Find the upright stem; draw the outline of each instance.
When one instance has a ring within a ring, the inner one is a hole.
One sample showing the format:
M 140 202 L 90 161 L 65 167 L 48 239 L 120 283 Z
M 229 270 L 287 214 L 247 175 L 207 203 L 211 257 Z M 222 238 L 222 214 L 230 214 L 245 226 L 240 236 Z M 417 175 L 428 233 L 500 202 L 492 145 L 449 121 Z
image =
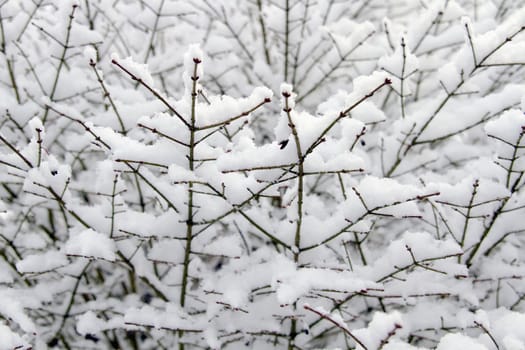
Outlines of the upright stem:
M 510 165 L 507 171 L 507 179 L 506 186 L 510 191 L 511 195 L 503 200 L 499 206 L 495 211 L 490 221 L 486 226 L 480 238 L 475 245 L 466 261 L 466 266 L 471 266 L 474 258 L 478 252 L 481 246 L 485 240 L 488 236 L 497 220 L 504 211 L 507 203 L 511 200 L 512 196 L 515 192 L 519 190 L 518 186 L 523 176 L 523 171 L 520 175 L 511 186 L 510 182 L 511 178 L 511 174 L 515 172 L 514 167 L 515 161 L 517 158 L 517 152 L 520 146 L 522 138 L 525 134 L 525 130 L 522 130 L 514 146 L 513 156 L 512 156 Z M 488 251 L 490 251 L 490 247 Z
M 110 225 L 110 229 L 109 234 L 110 238 L 113 238 L 114 231 L 115 225 L 115 218 L 116 212 L 115 199 L 117 195 L 116 191 L 117 187 L 118 177 L 119 176 L 115 175 L 113 182 L 111 198 L 111 212 Z
M 0 33 L 2 41 L 0 45 L 0 52 L 4 53 L 7 68 L 11 82 L 12 87 L 14 91 L 17 102 L 19 105 L 21 102 L 20 95 L 19 93 L 14 70 L 14 62 L 8 58 L 8 54 L 6 50 L 6 40 L 1 11 L 0 12 Z
M 405 105 L 404 84 L 405 75 L 406 63 L 406 45 L 403 37 L 401 42 L 402 50 L 402 57 L 403 55 L 402 64 L 402 68 L 400 78 L 400 96 L 401 110 L 401 114 L 402 118 L 405 118 Z
M 103 91 L 103 97 L 108 99 L 109 102 L 116 116 L 121 129 L 121 133 L 125 136 L 127 132 L 123 122 L 123 120 L 111 95 L 104 82 L 101 75 L 96 67 L 96 62 L 90 59 L 90 63 L 89 63 L 92 68 Z
M 186 244 L 184 256 L 184 261 L 182 279 L 182 284 L 180 298 L 180 306 L 184 308 L 186 300 L 186 296 L 188 280 L 188 269 L 190 261 L 190 256 L 192 239 L 194 223 L 193 218 L 193 182 L 189 180 L 188 185 L 187 214 L 186 228 Z M 197 74 L 198 64 L 201 63 L 200 59 L 194 57 L 193 61 L 195 62 L 192 78 L 191 106 L 190 137 L 189 145 L 188 166 L 190 171 L 194 171 L 194 160 L 195 138 L 196 109 L 197 95 L 197 82 L 199 78 Z M 179 350 L 184 350 L 184 344 L 179 341 Z M 179 338 L 183 336 L 183 331 L 179 331 Z
M 262 41 L 266 62 L 269 66 L 271 64 L 271 60 L 267 41 L 267 32 L 262 10 L 262 0 L 257 0 L 258 13 L 260 28 L 261 26 Z
M 159 5 L 159 9 L 155 12 L 155 19 L 153 27 L 151 30 L 151 34 L 144 60 L 144 62 L 148 62 L 149 57 L 151 53 L 155 54 L 155 48 L 154 44 L 155 38 L 156 35 L 158 30 L 158 26 L 165 0 L 162 0 Z
M 61 71 L 65 64 L 67 50 L 70 48 L 69 44 L 72 26 L 75 12 L 78 5 L 74 4 L 72 7 L 72 10 L 69 16 L 69 20 L 68 25 L 66 31 L 66 37 L 64 43 L 62 43 L 63 47 L 62 53 L 60 58 L 56 72 L 55 78 L 49 95 L 50 100 L 53 101 L 54 96 L 56 92 Z M 49 107 L 47 105 L 41 122 L 45 125 L 49 111 Z
M 467 233 L 469 224 L 469 220 L 471 219 L 471 213 L 473 206 L 475 197 L 477 193 L 477 190 L 479 186 L 479 180 L 476 179 L 473 185 L 473 189 L 471 197 L 468 204 L 467 211 L 465 217 L 465 221 L 461 238 L 460 245 L 463 249 L 464 247 Z M 458 262 L 462 262 L 461 261 L 462 255 L 458 256 Z
M 60 324 L 55 334 L 54 338 L 63 337 L 62 330 L 67 320 L 71 316 L 70 313 L 72 308 L 74 304 L 75 297 L 77 296 L 77 292 L 81 282 L 82 278 L 86 272 L 91 263 L 91 260 L 88 261 L 84 266 L 82 270 L 78 276 L 75 276 L 75 283 L 72 290 L 66 309 L 63 314 Z
M 297 201 L 297 215 L 295 237 L 294 243 L 295 247 L 293 254 L 295 263 L 299 262 L 300 247 L 301 239 L 301 230 L 303 214 L 304 175 L 304 157 L 302 152 L 301 145 L 297 130 L 292 118 L 291 113 L 292 110 L 289 105 L 289 99 L 291 95 L 288 91 L 284 91 L 282 94 L 284 98 L 284 106 L 283 110 L 286 114 L 288 121 L 288 123 L 293 135 L 296 147 L 296 152 L 298 160 L 298 172 L 297 176 L 298 180 Z M 297 322 L 295 318 L 291 318 L 290 335 L 288 349 L 290 350 L 294 350 L 294 340 L 297 334 Z M 296 310 L 297 305 L 294 302 L 293 309 Z
M 290 7 L 289 0 L 286 0 L 285 11 L 285 38 L 284 69 L 284 81 L 288 83 L 288 69 L 289 61 L 288 63 L 289 57 L 289 34 L 290 28 L 289 26 L 290 22 L 289 18 L 290 12 Z

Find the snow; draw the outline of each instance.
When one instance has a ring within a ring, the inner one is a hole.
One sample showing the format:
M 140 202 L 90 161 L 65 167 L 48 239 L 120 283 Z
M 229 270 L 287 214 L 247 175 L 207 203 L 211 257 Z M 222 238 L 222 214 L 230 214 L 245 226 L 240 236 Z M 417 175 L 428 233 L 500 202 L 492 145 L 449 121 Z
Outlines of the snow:
M 237 99 L 227 96 L 216 96 L 209 98 L 210 105 L 202 103 L 198 105 L 198 118 L 195 123 L 199 127 L 205 127 L 211 125 L 224 123 L 235 117 L 239 117 L 237 123 L 245 121 L 249 116 L 248 112 L 260 104 L 264 104 L 269 102 L 273 96 L 273 92 L 267 88 L 263 87 L 256 87 L 248 97 Z M 205 129 L 202 133 L 208 133 L 210 129 Z M 232 125 L 238 125 L 234 122 L 229 124 Z
M 371 176 L 366 176 L 359 183 L 351 195 L 351 199 L 346 201 L 347 207 L 345 210 L 346 217 L 353 222 L 353 217 L 358 217 L 358 213 L 370 210 L 385 214 L 401 217 L 411 215 L 418 215 L 419 211 L 415 203 L 408 200 L 414 199 L 418 196 L 423 195 L 422 191 L 413 186 L 403 185 L 391 179 L 385 178 L 378 178 Z M 355 212 L 356 208 L 362 208 L 359 212 Z M 365 203 L 361 203 L 361 198 Z
M 115 253 L 116 249 L 114 241 L 102 233 L 97 232 L 91 229 L 87 229 L 71 237 L 66 243 L 64 247 L 64 253 L 73 256 L 107 260 L 110 261 L 115 261 L 116 257 Z
M 97 54 L 95 49 L 91 46 L 86 46 L 83 52 L 84 57 L 89 61 L 87 62 L 91 62 L 91 61 L 95 63 L 97 62 Z
M 525 125 L 525 116 L 523 112 L 519 110 L 514 109 L 506 111 L 498 118 L 494 120 L 487 123 L 485 127 L 485 131 L 490 135 L 498 137 L 512 144 L 513 144 L 518 140 L 519 136 L 523 134 Z
M 471 204 L 478 207 L 473 208 L 473 215 L 485 215 L 489 213 L 491 209 L 491 205 L 483 206 L 477 206 L 479 204 L 499 198 L 504 198 L 508 197 L 509 193 L 507 189 L 503 185 L 491 180 L 474 178 L 471 175 L 462 179 L 456 184 L 439 184 L 435 183 L 429 184 L 429 187 L 440 193 L 433 199 L 442 203 L 460 206 L 468 206 L 474 190 L 476 190 L 475 198 Z
M 222 344 L 218 338 L 218 335 L 216 330 L 210 327 L 208 327 L 204 332 L 204 336 L 206 340 L 206 342 L 211 349 L 220 349 Z
M 198 330 L 202 329 L 204 325 L 203 322 L 194 321 L 190 322 L 186 320 L 187 316 L 177 307 L 168 306 L 165 312 L 147 305 L 137 309 L 131 309 L 127 311 L 124 317 L 124 323 L 132 325 L 141 325 L 150 326 L 159 329 L 163 328 L 168 329 L 183 329 Z
M 191 182 L 189 181 L 197 182 L 201 180 L 193 173 L 193 172 L 175 164 L 171 164 L 168 169 L 168 174 L 172 182 Z
M 188 347 L 218 349 L 345 348 L 399 350 L 495 350 L 525 350 L 523 217 L 525 208 L 524 169 L 525 86 L 522 80 L 525 8 L 517 1 L 312 1 L 205 1 L 201 3 L 178 1 L 66 1 L 59 6 L 45 6 L 27 0 L 2 3 L 2 64 L 0 70 L 0 320 L 0 349 L 61 347 L 76 348 L 107 348 L 134 338 L 139 349 Z M 106 95 L 96 78 L 103 76 Z
M 89 44 L 100 44 L 104 39 L 102 35 L 96 31 L 90 29 L 86 26 L 79 23 L 74 23 L 71 29 L 71 34 L 70 45 L 77 46 L 83 46 Z
M 20 260 L 16 265 L 17 270 L 22 273 L 42 273 L 52 271 L 60 267 L 67 266 L 69 262 L 66 256 L 62 253 L 58 251 L 48 251 L 42 254 L 35 254 L 29 255 Z
M 417 347 L 409 344 L 405 342 L 400 341 L 396 339 L 394 339 L 390 341 L 382 348 L 385 350 L 424 350 L 424 348 Z
M 154 81 L 149 71 L 147 64 L 143 64 L 135 62 L 131 56 L 121 59 L 117 53 L 111 53 L 111 60 L 115 61 L 121 65 L 132 74 L 139 79 L 149 86 L 153 88 Z
M 502 308 L 500 308 L 495 310 L 487 312 L 488 316 L 484 318 L 490 318 L 491 322 L 491 328 L 487 327 L 496 339 L 501 339 L 503 343 L 507 343 L 513 347 L 510 348 L 521 349 L 525 347 L 525 314 L 519 312 L 511 311 L 510 312 Z M 484 326 L 488 323 L 486 320 Z
M 381 57 L 378 61 L 378 66 L 394 77 L 391 77 L 393 81 L 393 88 L 400 92 L 401 79 L 405 80 L 413 73 L 419 69 L 419 60 L 410 50 L 410 45 L 406 43 L 406 39 L 403 38 L 402 44 L 396 46 L 395 52 L 391 55 Z M 404 90 L 404 94 L 410 94 L 410 90 Z M 405 86 L 402 88 L 406 89 L 409 87 Z
M 340 153 L 336 155 L 335 154 L 325 155 L 324 158 L 320 151 L 319 153 L 308 157 L 304 165 L 304 170 L 307 172 L 338 171 L 342 170 L 345 171 L 349 170 L 358 172 L 366 166 L 362 158 L 348 152 Z
M 119 215 L 120 223 L 119 229 L 126 232 L 130 232 L 135 235 L 146 238 L 151 237 L 181 237 L 185 231 L 185 228 L 175 213 L 169 211 L 157 216 L 151 214 L 137 211 L 128 211 Z M 151 229 L 155 226 L 155 230 Z
M 14 278 L 11 272 L 10 271 L 10 267 L 4 262 L 2 263 L 0 263 L 0 283 L 5 284 L 10 284 L 14 282 Z
M 0 324 L 0 350 L 6 350 L 19 349 L 29 348 L 29 344 L 20 337 L 20 335 L 12 331 L 9 327 L 4 324 Z
M 379 349 L 384 341 L 390 338 L 390 337 L 398 335 L 403 327 L 403 323 L 401 313 L 395 311 L 389 314 L 376 312 L 367 328 L 354 330 L 353 334 L 365 345 L 367 349 Z M 364 350 L 358 343 L 355 349 Z
M 167 239 L 159 239 L 157 242 L 153 243 L 148 255 L 147 258 L 153 261 L 162 262 L 170 264 L 176 264 L 181 262 L 184 250 L 184 248 L 181 242 Z
M 361 76 L 353 80 L 353 89 L 351 93 L 347 96 L 345 103 L 347 108 L 355 104 L 359 100 L 370 93 L 379 86 L 385 83 L 385 79 L 388 79 L 388 74 L 384 72 L 379 72 L 375 71 L 372 75 L 366 76 Z
M 203 252 L 208 254 L 225 255 L 233 258 L 241 256 L 243 250 L 241 244 L 240 237 L 237 235 L 230 235 L 228 236 L 221 237 L 209 243 L 204 247 Z
M 38 117 L 33 117 L 28 123 L 28 125 L 34 137 L 37 136 L 39 129 L 41 132 L 41 137 L 44 138 L 43 131 L 44 133 L 44 128 L 42 122 Z
M 369 34 L 375 32 L 375 25 L 368 21 L 366 21 L 359 23 L 346 18 L 340 20 L 331 24 L 327 28 L 322 28 L 329 33 L 337 48 L 339 53 L 343 56 L 347 56 L 356 47 L 360 47 L 359 43 L 364 41 Z M 359 57 L 359 51 L 366 52 L 366 48 L 362 47 L 351 55 Z
M 58 194 L 63 192 L 71 176 L 71 169 L 68 165 L 62 164 L 53 156 L 48 156 L 46 161 L 42 161 L 39 168 L 34 168 L 29 171 L 25 182 L 24 183 L 24 190 L 32 192 L 46 196 L 50 196 L 50 189 Z M 37 151 L 34 154 L 34 163 L 37 164 Z M 68 192 L 64 193 L 64 198 L 67 198 Z
M 452 240 L 437 240 L 427 233 L 421 232 L 406 232 L 402 238 L 391 242 L 384 253 L 374 261 L 371 267 L 366 266 L 362 268 L 362 273 L 372 280 L 377 280 L 382 279 L 390 274 L 394 268 L 394 270 L 410 266 L 414 263 L 414 259 L 418 262 L 426 260 L 433 260 L 440 257 L 458 255 L 462 253 L 462 249 L 457 243 Z
M 451 333 L 444 336 L 439 343 L 436 350 L 457 350 L 459 347 L 463 350 L 488 350 L 488 348 L 473 339 L 461 334 L 455 333 Z
M 376 123 L 381 122 L 386 120 L 387 118 L 384 112 L 380 109 L 373 103 L 369 101 L 364 101 L 352 110 L 351 114 L 352 118 L 354 118 L 365 123 Z
M 342 272 L 323 269 L 305 268 L 295 270 L 291 268 L 285 269 L 284 268 L 276 274 L 274 278 L 274 287 L 277 293 L 277 298 L 280 303 L 287 304 L 293 303 L 300 297 L 312 290 L 334 289 L 349 293 L 356 291 L 363 291 L 372 288 L 382 288 L 379 284 L 360 279 L 359 277 L 350 272 Z
M 490 322 L 488 314 L 483 310 L 478 310 L 476 313 L 475 318 L 475 322 L 480 325 L 484 327 L 485 329 L 489 330 L 491 329 L 490 324 Z
M 103 330 L 105 322 L 101 318 L 97 317 L 93 311 L 89 311 L 77 317 L 76 329 L 80 335 L 84 336 L 88 334 L 96 334 Z
M 17 325 L 17 328 L 26 333 L 36 333 L 37 327 L 30 317 L 26 313 L 24 309 L 26 306 L 20 293 L 13 289 L 2 288 L 0 291 L 0 297 L 2 301 L 0 304 L 0 313 L 4 318 L 9 320 Z M 19 338 L 9 338 L 14 335 L 8 331 L 0 325 L 0 340 L 4 335 L 7 339 L 7 341 L 16 340 Z M 4 343 L 0 342 L 0 346 Z
M 517 339 L 511 336 L 506 336 L 502 341 L 503 345 L 504 345 L 506 350 L 524 350 L 525 346 L 524 342 Z
M 454 62 L 450 62 L 440 68 L 438 74 L 440 78 L 440 81 L 443 85 L 447 92 L 453 92 L 462 82 L 462 73 L 458 69 L 458 68 Z

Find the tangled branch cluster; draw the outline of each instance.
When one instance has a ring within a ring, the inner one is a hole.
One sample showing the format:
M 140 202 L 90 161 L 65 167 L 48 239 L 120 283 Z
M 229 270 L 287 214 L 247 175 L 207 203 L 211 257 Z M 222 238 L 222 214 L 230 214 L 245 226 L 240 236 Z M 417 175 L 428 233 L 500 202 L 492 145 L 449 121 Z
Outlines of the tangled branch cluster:
M 525 49 L 525 8 L 520 0 L 351 1 L 325 0 L 184 1 L 176 0 L 95 0 L 91 1 L 5 0 L 0 2 L 0 349 L 62 348 L 67 349 L 301 349 L 338 348 L 368 350 L 423 349 L 521 349 L 525 347 L 524 278 L 525 93 L 523 53 Z

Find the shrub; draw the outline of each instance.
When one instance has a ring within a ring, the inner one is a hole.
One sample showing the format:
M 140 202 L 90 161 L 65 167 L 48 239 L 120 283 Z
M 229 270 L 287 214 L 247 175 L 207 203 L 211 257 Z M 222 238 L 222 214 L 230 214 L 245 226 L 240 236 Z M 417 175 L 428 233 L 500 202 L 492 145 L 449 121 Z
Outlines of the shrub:
M 525 41 L 525 10 L 519 1 L 435 1 L 431 2 L 303 0 L 209 1 L 8 1 L 0 2 L 1 57 L 0 188 L 0 297 L 0 348 L 215 349 L 316 349 L 320 348 L 375 349 L 520 349 L 525 347 L 523 241 L 525 118 L 525 87 L 523 80 Z

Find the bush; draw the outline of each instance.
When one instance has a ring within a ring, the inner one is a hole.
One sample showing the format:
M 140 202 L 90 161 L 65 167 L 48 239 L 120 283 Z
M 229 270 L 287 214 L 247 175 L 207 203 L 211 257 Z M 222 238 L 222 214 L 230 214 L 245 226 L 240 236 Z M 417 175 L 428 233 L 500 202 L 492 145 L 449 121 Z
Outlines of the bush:
M 435 349 L 521 349 L 525 347 L 523 239 L 525 124 L 525 86 L 524 82 L 525 10 L 520 1 L 338 1 L 334 0 L 178 1 L 4 1 L 0 5 L 1 54 L 0 187 L 0 299 L 0 349 L 60 348 L 189 349 Z

